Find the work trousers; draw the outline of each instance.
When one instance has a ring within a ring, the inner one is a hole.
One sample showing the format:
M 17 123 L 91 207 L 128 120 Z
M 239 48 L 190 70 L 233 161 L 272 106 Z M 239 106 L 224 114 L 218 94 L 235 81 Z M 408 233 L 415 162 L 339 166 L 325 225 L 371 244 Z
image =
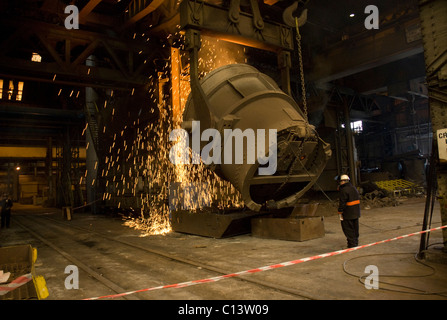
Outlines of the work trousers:
M 341 223 L 342 229 L 347 239 L 347 244 L 348 248 L 350 248 L 358 246 L 359 232 L 359 219 L 345 219 L 341 221 Z
M 10 210 L 2 210 L 1 215 L 1 228 L 4 228 L 6 225 L 6 228 L 9 228 L 10 224 L 10 220 L 11 212 Z

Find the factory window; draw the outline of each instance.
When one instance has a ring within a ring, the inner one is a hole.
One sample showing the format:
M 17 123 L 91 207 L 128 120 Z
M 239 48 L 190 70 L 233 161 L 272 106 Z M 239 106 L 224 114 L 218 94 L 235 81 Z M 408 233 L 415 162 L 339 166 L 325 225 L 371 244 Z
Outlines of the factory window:
M 13 81 L 9 81 L 8 96 L 8 100 L 11 100 L 12 98 L 13 93 L 14 89 L 14 85 Z
M 363 130 L 363 122 L 360 120 L 358 121 L 351 122 L 351 128 L 354 133 L 361 133 Z M 345 125 L 343 124 L 340 125 L 342 126 L 340 127 L 345 128 Z
M 14 99 L 17 101 L 21 101 L 23 92 L 24 82 L 18 82 L 18 84 L 17 91 L 13 90 L 15 89 L 14 83 L 13 81 L 9 81 L 8 96 L 8 100 L 12 100 Z M 15 93 L 15 97 L 14 95 Z
M 22 100 L 22 96 L 23 92 L 24 82 L 18 82 L 18 91 L 16 97 L 16 101 L 20 101 Z
M 351 122 L 351 129 L 356 133 L 361 133 L 363 130 L 363 124 L 361 120 L 353 122 Z

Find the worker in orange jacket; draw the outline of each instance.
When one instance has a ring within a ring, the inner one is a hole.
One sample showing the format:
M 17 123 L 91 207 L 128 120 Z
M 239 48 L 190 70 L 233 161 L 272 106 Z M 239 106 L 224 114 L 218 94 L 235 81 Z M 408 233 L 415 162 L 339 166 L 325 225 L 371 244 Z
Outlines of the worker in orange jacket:
M 358 246 L 359 232 L 360 204 L 360 196 L 357 190 L 350 182 L 349 176 L 345 175 L 341 175 L 340 180 L 340 184 L 339 188 L 340 196 L 339 203 L 338 212 L 341 222 L 342 229 L 347 239 L 347 244 L 348 248 L 350 248 Z

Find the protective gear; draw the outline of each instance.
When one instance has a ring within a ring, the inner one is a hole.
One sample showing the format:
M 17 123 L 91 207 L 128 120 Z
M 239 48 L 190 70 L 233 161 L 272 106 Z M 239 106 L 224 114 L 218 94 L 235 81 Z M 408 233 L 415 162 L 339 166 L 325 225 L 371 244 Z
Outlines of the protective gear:
M 4 199 L 1 202 L 0 200 L 1 210 L 1 228 L 4 228 L 6 225 L 6 228 L 9 228 L 10 225 L 11 209 L 13 205 L 13 203 L 11 199 L 6 195 Z
M 350 248 L 355 247 L 359 245 L 359 222 L 358 218 L 353 220 L 345 220 L 341 221 L 341 223 L 342 229 L 345 235 L 347 240 L 347 244 L 348 248 Z
M 340 217 L 342 229 L 347 239 L 348 245 L 349 248 L 358 246 L 359 230 L 360 205 L 360 196 L 356 188 L 349 182 L 340 185 L 340 200 L 338 210 Z M 340 178 L 343 179 L 343 176 Z
M 344 175 L 341 175 L 340 179 L 341 181 L 345 180 L 349 181 L 350 179 L 348 175 L 342 174 Z
M 360 196 L 356 188 L 349 182 L 344 184 L 340 185 L 339 189 L 340 193 L 340 198 L 339 203 L 338 212 L 343 214 L 343 218 L 346 220 L 353 219 L 358 219 L 360 216 Z

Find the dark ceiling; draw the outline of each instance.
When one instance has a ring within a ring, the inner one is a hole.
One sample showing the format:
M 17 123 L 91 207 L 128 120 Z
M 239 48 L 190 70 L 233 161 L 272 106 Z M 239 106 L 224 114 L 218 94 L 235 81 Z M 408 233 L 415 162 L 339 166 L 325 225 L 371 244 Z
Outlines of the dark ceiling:
M 64 87 L 63 93 L 69 94 L 71 90 L 78 91 L 88 85 L 104 88 L 117 88 L 130 91 L 150 74 L 152 64 L 145 62 L 156 60 L 163 54 L 152 49 L 162 45 L 167 35 L 177 30 L 178 19 L 178 0 L 78 0 L 2 0 L 0 4 L 2 15 L 0 22 L 1 33 L 0 44 L 1 53 L 0 76 L 6 82 L 11 79 L 34 82 L 28 89 L 28 98 L 32 93 L 33 107 L 45 106 L 49 128 L 45 125 L 45 130 L 52 129 L 59 130 L 58 117 L 71 119 L 73 110 L 82 110 L 82 100 L 63 103 L 57 92 Z M 305 62 L 306 80 L 322 90 L 335 86 L 348 89 L 358 94 L 388 96 L 405 99 L 415 84 L 420 87 L 425 73 L 421 39 L 418 35 L 418 9 L 416 0 L 309 0 L 305 6 L 308 10 L 308 21 L 301 29 Z M 294 1 L 282 1 L 268 0 L 261 7 L 264 16 L 282 23 L 280 13 Z M 63 10 L 69 3 L 79 7 L 81 26 L 77 33 L 63 28 L 64 20 L 67 16 Z M 364 12 L 366 5 L 376 5 L 379 10 L 380 26 L 379 30 L 367 30 L 363 23 L 368 15 Z M 92 71 L 83 62 L 92 52 L 101 53 L 104 57 Z M 29 61 L 32 51 L 42 52 L 43 60 L 39 67 Z M 12 101 L 1 101 L 2 114 L 8 118 Z M 214 4 L 228 5 L 229 1 L 215 0 Z M 67 114 L 56 113 L 53 109 L 66 109 Z M 14 121 L 26 115 L 16 113 Z M 245 8 L 248 1 L 241 1 L 241 9 Z M 75 116 L 73 119 L 82 123 L 83 119 Z M 11 127 L 11 121 L 1 127 Z M 16 129 L 8 134 L 13 135 L 20 130 Z M 132 68 L 127 65 L 131 60 Z

